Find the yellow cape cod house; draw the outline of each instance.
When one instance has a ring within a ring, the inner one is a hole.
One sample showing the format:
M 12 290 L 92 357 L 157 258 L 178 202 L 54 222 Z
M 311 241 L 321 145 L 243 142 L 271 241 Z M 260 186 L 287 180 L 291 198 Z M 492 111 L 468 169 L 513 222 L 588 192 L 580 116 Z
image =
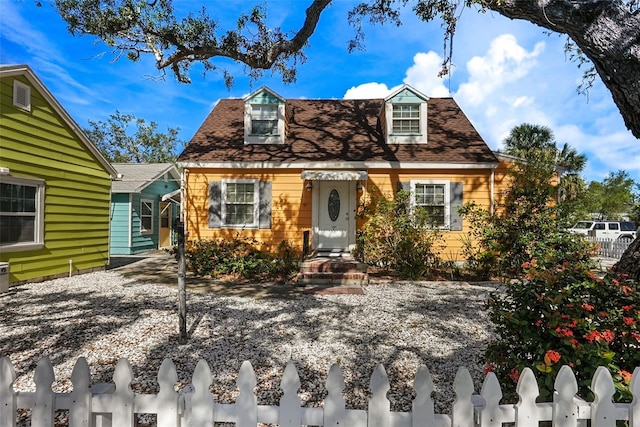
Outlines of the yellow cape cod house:
M 188 240 L 226 238 L 242 235 L 255 238 L 267 248 L 273 248 L 284 239 L 301 250 L 307 233 L 310 250 L 320 254 L 328 252 L 347 252 L 354 248 L 360 220 L 356 216 L 358 204 L 371 192 L 392 196 L 401 188 L 410 191 L 414 202 L 436 213 L 447 247 L 445 257 L 460 260 L 461 237 L 467 226 L 457 212 L 458 207 L 470 200 L 491 210 L 503 180 L 507 165 L 493 153 L 457 104 L 452 98 L 430 98 L 405 84 L 384 99 L 343 100 L 333 99 L 286 99 L 264 86 L 243 99 L 221 99 L 179 156 L 178 163 L 183 170 L 183 215 Z

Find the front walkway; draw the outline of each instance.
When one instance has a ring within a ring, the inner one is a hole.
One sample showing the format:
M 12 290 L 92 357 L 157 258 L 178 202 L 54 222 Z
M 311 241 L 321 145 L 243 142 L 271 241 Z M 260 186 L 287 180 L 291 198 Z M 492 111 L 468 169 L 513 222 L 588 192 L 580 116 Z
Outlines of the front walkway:
M 261 298 L 275 297 L 280 298 L 296 298 L 303 293 L 305 289 L 293 285 L 274 282 L 236 279 L 232 282 L 228 280 L 198 277 L 187 271 L 186 281 L 188 291 L 203 293 L 214 293 L 219 296 L 231 296 Z M 178 281 L 178 270 L 176 257 L 166 251 L 155 251 L 133 257 L 120 257 L 112 258 L 111 266 L 106 269 L 116 271 L 124 277 L 148 284 L 157 284 L 172 287 L 177 287 Z

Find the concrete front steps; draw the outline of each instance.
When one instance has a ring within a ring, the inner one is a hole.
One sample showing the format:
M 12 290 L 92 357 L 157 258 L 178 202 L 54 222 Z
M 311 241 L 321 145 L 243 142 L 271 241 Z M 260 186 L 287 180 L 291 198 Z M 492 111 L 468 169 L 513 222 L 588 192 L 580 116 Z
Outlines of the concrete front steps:
M 357 261 L 349 255 L 344 255 L 340 256 L 316 256 L 303 261 L 297 279 L 298 285 L 307 287 L 344 288 L 361 288 L 362 285 L 368 284 L 369 280 L 366 264 Z M 334 293 L 340 293 L 338 289 Z

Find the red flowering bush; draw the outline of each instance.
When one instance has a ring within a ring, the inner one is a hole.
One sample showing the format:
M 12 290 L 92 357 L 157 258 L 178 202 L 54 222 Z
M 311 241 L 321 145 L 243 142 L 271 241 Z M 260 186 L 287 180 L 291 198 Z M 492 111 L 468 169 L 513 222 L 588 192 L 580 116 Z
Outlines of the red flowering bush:
M 550 267 L 532 260 L 523 264 L 527 278 L 507 285 L 503 293 L 495 293 L 490 300 L 490 314 L 496 326 L 497 339 L 489 345 L 485 358 L 504 386 L 505 396 L 513 395 L 519 374 L 523 368 L 530 367 L 538 374 L 541 396 L 548 400 L 552 394 L 555 377 L 562 365 L 569 365 L 576 374 L 581 396 L 586 399 L 592 399 L 588 387 L 598 366 L 605 366 L 610 370 L 616 387 L 615 401 L 627 400 L 631 397 L 629 385 L 634 368 L 640 366 L 640 284 L 622 278 L 598 278 L 582 263 L 567 263 Z

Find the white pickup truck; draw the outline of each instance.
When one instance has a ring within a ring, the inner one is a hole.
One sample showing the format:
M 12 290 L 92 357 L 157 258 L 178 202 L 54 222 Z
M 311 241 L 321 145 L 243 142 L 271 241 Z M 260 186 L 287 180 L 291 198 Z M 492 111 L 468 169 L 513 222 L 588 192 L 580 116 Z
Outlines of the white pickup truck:
M 582 234 L 599 239 L 609 239 L 613 240 L 620 239 L 625 239 L 632 240 L 636 238 L 637 233 L 635 224 L 630 221 L 613 221 L 605 220 L 601 221 L 589 220 L 580 221 L 567 230 L 573 233 Z

